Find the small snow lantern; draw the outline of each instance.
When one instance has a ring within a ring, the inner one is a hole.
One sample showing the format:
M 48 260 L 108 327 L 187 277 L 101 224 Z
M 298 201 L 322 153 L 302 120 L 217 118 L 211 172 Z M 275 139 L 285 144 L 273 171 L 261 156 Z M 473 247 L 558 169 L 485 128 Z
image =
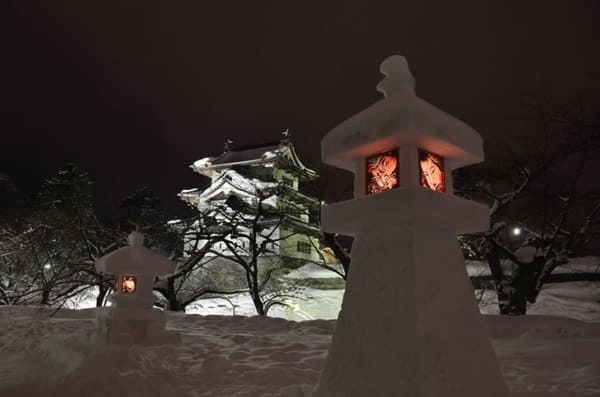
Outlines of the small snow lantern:
M 178 342 L 180 338 L 179 334 L 174 332 L 165 330 L 165 320 L 163 311 L 153 307 L 154 300 L 153 287 L 155 277 L 170 274 L 175 270 L 175 263 L 157 254 L 143 246 L 143 234 L 134 231 L 128 236 L 129 246 L 121 248 L 99 259 L 96 264 L 97 271 L 117 274 L 115 282 L 115 291 L 111 298 L 112 306 L 98 312 L 98 326 L 100 333 L 111 343 L 161 344 L 165 343 Z

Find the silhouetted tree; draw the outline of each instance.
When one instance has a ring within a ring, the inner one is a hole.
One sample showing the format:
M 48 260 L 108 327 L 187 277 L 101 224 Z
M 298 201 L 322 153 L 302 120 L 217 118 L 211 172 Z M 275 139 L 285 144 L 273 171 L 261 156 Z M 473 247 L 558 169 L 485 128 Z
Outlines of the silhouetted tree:
M 64 170 L 59 171 L 57 175 L 47 178 L 43 183 L 41 190 L 31 202 L 31 207 L 24 211 L 17 211 L 2 229 L 3 237 L 8 238 L 2 246 L 2 277 L 9 281 L 4 283 L 11 285 L 10 292 L 4 292 L 4 302 L 8 304 L 23 303 L 35 303 L 45 305 L 60 306 L 68 299 L 94 286 L 99 288 L 101 293 L 110 289 L 110 280 L 95 271 L 95 259 L 115 247 L 115 238 L 110 231 L 101 225 L 95 214 L 92 201 L 92 182 L 88 175 L 73 164 L 69 164 Z
M 600 217 L 600 185 L 596 181 L 593 159 L 598 155 L 600 132 L 598 120 L 591 119 L 580 98 L 559 108 L 551 113 L 535 102 L 533 112 L 535 116 L 527 119 L 532 131 L 531 140 L 516 150 L 492 148 L 485 163 L 459 170 L 454 178 L 457 193 L 468 198 L 485 202 L 490 205 L 491 229 L 485 232 L 462 237 L 461 242 L 468 257 L 485 261 L 489 264 L 498 297 L 501 314 L 516 315 L 526 314 L 527 303 L 534 303 L 542 288 L 555 268 L 568 263 L 569 257 L 578 252 L 598 236 Z M 523 231 L 519 236 L 511 235 L 511 228 L 517 226 Z

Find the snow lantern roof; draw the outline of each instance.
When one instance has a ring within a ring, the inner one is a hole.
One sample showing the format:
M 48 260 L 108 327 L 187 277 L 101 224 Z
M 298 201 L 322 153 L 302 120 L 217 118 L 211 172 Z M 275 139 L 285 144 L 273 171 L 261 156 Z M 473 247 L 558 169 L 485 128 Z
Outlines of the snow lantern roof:
M 325 163 L 354 172 L 356 168 L 356 161 L 377 151 L 390 150 L 397 147 L 413 145 L 445 157 L 449 168 L 452 169 L 483 161 L 483 141 L 478 132 L 461 121 L 416 96 L 415 91 L 415 80 L 410 72 L 406 58 L 395 54 L 382 62 L 380 70 L 386 77 L 377 85 L 377 90 L 383 93 L 385 98 L 350 118 L 331 130 L 322 140 L 322 158 Z
M 173 273 L 176 267 L 175 263 L 143 246 L 143 234 L 135 231 L 128 236 L 129 246 L 118 249 L 108 254 L 97 260 L 96 265 L 96 271 L 117 274 L 121 274 L 125 273 L 139 275 L 145 275 L 160 276 Z

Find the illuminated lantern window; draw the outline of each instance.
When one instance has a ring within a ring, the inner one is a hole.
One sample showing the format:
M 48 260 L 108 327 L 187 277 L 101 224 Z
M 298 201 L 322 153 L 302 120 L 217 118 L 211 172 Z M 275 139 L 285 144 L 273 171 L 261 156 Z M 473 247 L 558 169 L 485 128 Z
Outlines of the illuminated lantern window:
M 373 194 L 378 193 L 398 187 L 398 150 L 393 150 L 377 154 L 366 158 L 366 194 Z
M 419 150 L 419 159 L 420 181 L 421 186 L 425 188 L 439 192 L 446 192 L 446 187 L 444 162 L 443 157 L 433 153 L 422 150 Z
M 123 276 L 122 277 L 121 288 L 121 292 L 126 294 L 130 294 L 135 293 L 136 289 L 136 278 L 133 276 L 129 275 L 125 275 Z

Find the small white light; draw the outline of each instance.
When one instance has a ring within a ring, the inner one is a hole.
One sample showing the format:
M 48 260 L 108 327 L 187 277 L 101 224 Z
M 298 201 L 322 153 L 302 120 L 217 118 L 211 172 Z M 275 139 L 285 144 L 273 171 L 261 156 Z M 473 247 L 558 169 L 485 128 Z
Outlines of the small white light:
M 48 270 L 51 269 L 52 265 L 51 267 L 51 264 L 48 263 L 44 265 L 44 269 Z
M 519 227 L 514 227 L 512 230 L 512 234 L 515 236 L 520 236 L 522 232 L 522 229 Z

